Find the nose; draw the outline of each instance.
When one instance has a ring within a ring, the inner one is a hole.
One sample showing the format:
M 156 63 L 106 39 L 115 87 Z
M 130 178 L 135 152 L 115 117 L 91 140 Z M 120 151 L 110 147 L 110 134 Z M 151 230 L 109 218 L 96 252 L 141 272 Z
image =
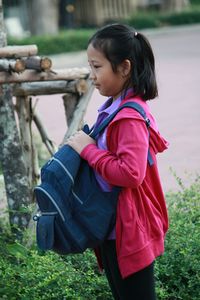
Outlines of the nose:
M 89 77 L 92 81 L 93 80 L 95 79 L 95 74 L 91 68 L 90 72 Z

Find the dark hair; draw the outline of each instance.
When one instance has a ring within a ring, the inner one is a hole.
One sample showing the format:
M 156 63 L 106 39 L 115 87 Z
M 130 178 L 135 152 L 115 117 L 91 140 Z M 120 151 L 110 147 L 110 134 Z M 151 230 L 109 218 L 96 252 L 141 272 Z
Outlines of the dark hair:
M 131 85 L 134 90 L 134 94 L 141 96 L 143 100 L 147 100 L 154 99 L 158 94 L 155 72 L 155 62 L 153 52 L 150 44 L 146 37 L 142 34 L 136 32 L 134 28 L 121 24 L 111 24 L 101 28 L 89 39 L 88 45 L 92 44 L 93 47 L 104 54 L 106 58 L 110 61 L 113 71 L 116 72 L 118 65 L 126 59 L 130 60 L 131 64 L 131 76 L 130 80 L 126 84 L 126 88 Z

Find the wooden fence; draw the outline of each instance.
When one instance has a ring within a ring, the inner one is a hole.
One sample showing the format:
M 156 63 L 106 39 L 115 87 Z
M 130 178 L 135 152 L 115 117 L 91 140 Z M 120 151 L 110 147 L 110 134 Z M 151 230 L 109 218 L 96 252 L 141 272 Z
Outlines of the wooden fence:
M 51 155 L 55 152 L 54 146 L 36 112 L 31 96 L 39 95 L 64 94 L 63 100 L 68 129 L 63 139 L 63 142 L 75 131 L 81 128 L 84 114 L 93 90 L 93 87 L 89 79 L 89 70 L 86 68 L 77 68 L 58 70 L 53 69 L 52 62 L 49 58 L 43 58 L 37 55 L 37 45 L 26 45 L 24 46 L 7 46 L 0 48 L 0 104 L 1 120 L 0 124 L 1 148 L 1 160 L 4 178 L 11 225 L 16 225 L 22 229 L 28 226 L 30 219 L 30 213 L 22 213 L 23 207 L 28 207 L 29 204 L 33 203 L 33 187 L 37 182 L 39 178 L 39 169 L 37 151 L 33 135 L 32 123 L 35 123 L 43 141 Z M 15 105 L 15 109 L 17 113 L 17 121 L 15 125 L 12 110 L 12 95 L 16 98 Z M 19 134 L 13 134 L 18 127 Z M 22 149 L 22 155 L 19 153 Z

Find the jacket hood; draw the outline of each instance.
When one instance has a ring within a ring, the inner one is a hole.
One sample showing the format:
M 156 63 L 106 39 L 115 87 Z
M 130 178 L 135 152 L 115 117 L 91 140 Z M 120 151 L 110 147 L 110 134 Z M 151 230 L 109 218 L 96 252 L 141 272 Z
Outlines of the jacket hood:
M 160 134 L 156 121 L 153 115 L 151 114 L 150 109 L 148 104 L 140 98 L 139 97 L 136 97 L 132 98 L 124 99 L 121 103 L 121 105 L 127 102 L 132 101 L 133 101 L 141 105 L 150 121 L 150 147 L 154 149 L 155 154 L 160 153 L 167 149 L 169 145 L 168 141 Z M 133 109 L 129 108 L 124 108 L 116 116 L 114 121 L 116 121 L 122 118 L 132 118 L 140 120 L 144 120 L 142 116 L 139 113 Z

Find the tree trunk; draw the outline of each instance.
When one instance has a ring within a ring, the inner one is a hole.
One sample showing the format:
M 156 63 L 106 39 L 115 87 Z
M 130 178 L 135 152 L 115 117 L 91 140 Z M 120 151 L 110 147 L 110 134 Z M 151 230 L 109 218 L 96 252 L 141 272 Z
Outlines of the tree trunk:
M 11 90 L 9 85 L 2 85 L 0 93 L 0 113 L 1 117 L 0 120 L 0 147 L 1 163 L 3 171 L 6 191 L 7 198 L 9 211 L 9 216 L 11 227 L 16 226 L 21 230 L 27 227 L 30 219 L 30 214 L 27 212 L 25 212 L 28 203 L 30 203 L 31 198 L 30 189 L 26 173 L 26 170 L 23 158 L 22 150 L 19 137 L 14 115 L 14 107 L 13 107 Z
M 14 108 L 12 100 L 12 94 L 10 85 L 6 84 L 0 86 L 0 156 L 1 164 L 3 171 L 5 185 L 7 197 L 8 206 L 9 210 L 9 215 L 10 223 L 17 234 L 18 239 L 22 237 L 22 230 L 28 225 L 30 218 L 30 213 L 24 211 L 31 198 L 30 197 L 30 193 L 22 151 L 19 138 L 17 126 L 14 115 Z M 0 47 L 5 47 L 7 43 L 3 23 L 2 0 L 0 0 Z M 15 229 L 20 229 L 19 231 Z
M 58 33 L 59 27 L 58 29 L 59 19 L 58 10 L 59 4 L 58 0 L 30 0 L 29 11 L 29 18 L 30 22 L 31 34 L 36 35 L 40 35 L 49 34 L 53 35 Z
M 2 0 L 0 0 L 0 47 L 5 47 L 7 43 L 5 30 L 4 26 L 3 15 L 3 9 Z

